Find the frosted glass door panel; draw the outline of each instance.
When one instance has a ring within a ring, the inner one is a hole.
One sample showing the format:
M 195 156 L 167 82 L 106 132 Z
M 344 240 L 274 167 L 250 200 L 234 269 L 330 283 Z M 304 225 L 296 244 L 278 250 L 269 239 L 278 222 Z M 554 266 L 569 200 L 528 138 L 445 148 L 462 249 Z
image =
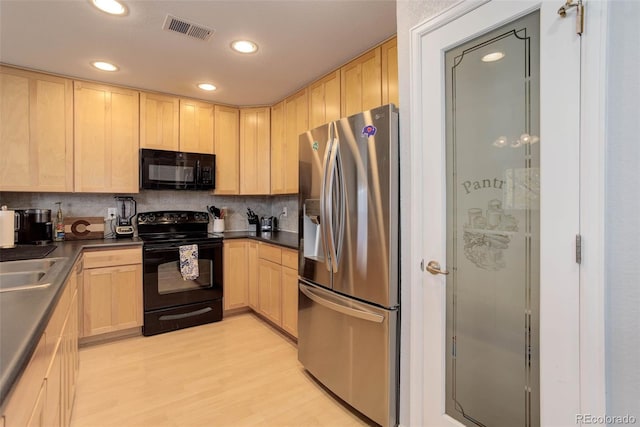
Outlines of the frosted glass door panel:
M 467 425 L 494 426 L 539 426 L 539 249 L 540 245 L 539 208 L 540 141 L 539 136 L 539 16 L 536 12 L 448 51 L 445 55 L 446 78 L 447 258 L 450 274 L 447 278 L 447 359 L 446 413 Z

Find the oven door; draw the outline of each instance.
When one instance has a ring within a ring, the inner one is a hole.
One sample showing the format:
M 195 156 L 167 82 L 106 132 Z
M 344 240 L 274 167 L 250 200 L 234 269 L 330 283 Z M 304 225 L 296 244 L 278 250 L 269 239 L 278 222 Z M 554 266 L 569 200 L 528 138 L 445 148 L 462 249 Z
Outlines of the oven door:
M 222 242 L 198 243 L 198 257 L 199 277 L 194 280 L 183 280 L 180 270 L 179 244 L 145 244 L 144 248 L 143 267 L 144 271 L 143 280 L 143 288 L 144 308 L 145 312 L 172 307 L 219 299 L 223 296 L 223 249 Z

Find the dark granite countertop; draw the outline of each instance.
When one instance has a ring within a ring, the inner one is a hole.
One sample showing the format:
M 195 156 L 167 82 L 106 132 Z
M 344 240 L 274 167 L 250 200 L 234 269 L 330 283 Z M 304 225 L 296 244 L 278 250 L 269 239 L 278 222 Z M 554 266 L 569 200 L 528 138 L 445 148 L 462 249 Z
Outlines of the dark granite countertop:
M 136 237 L 129 239 L 105 239 L 53 242 L 58 247 L 45 258 L 65 258 L 63 267 L 53 279 L 51 285 L 46 288 L 24 290 L 0 293 L 0 409 L 3 408 L 12 389 L 22 374 L 32 355 L 40 338 L 44 332 L 55 307 L 62 293 L 63 286 L 75 262 L 83 250 L 135 245 L 142 245 L 142 241 Z M 237 239 L 244 238 L 257 240 L 292 249 L 298 250 L 298 234 L 284 231 L 268 232 L 233 231 L 223 233 L 224 239 Z
M 128 239 L 108 239 L 53 242 L 58 247 L 45 258 L 65 258 L 63 268 L 52 278 L 51 285 L 45 288 L 29 289 L 0 293 L 0 408 L 3 408 L 13 387 L 24 371 L 35 349 L 40 338 L 44 332 L 56 305 L 62 293 L 63 286 L 76 260 L 84 249 L 116 247 L 121 246 L 141 245 L 142 241 L 136 238 Z
M 250 231 L 225 231 L 223 234 L 224 239 L 239 239 L 244 238 L 256 240 L 292 249 L 297 250 L 299 245 L 298 238 L 298 234 L 296 233 L 284 231 L 270 232 L 262 232 L 258 233 Z

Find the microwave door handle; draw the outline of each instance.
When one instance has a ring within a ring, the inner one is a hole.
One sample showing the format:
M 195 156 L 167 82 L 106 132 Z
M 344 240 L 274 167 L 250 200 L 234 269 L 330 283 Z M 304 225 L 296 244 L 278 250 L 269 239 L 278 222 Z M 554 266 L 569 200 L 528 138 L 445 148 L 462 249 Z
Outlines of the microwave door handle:
M 195 172 L 195 179 L 194 183 L 197 189 L 199 182 L 200 184 L 201 176 L 201 169 L 200 160 L 198 160 L 196 161 Z

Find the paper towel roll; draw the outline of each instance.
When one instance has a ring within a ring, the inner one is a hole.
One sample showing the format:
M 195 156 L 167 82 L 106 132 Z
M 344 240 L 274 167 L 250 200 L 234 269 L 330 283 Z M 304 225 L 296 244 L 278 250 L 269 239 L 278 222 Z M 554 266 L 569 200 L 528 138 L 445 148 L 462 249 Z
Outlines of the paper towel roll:
M 14 241 L 14 225 L 15 219 L 13 210 L 7 210 L 5 205 L 0 212 L 0 248 L 10 248 L 15 246 Z

